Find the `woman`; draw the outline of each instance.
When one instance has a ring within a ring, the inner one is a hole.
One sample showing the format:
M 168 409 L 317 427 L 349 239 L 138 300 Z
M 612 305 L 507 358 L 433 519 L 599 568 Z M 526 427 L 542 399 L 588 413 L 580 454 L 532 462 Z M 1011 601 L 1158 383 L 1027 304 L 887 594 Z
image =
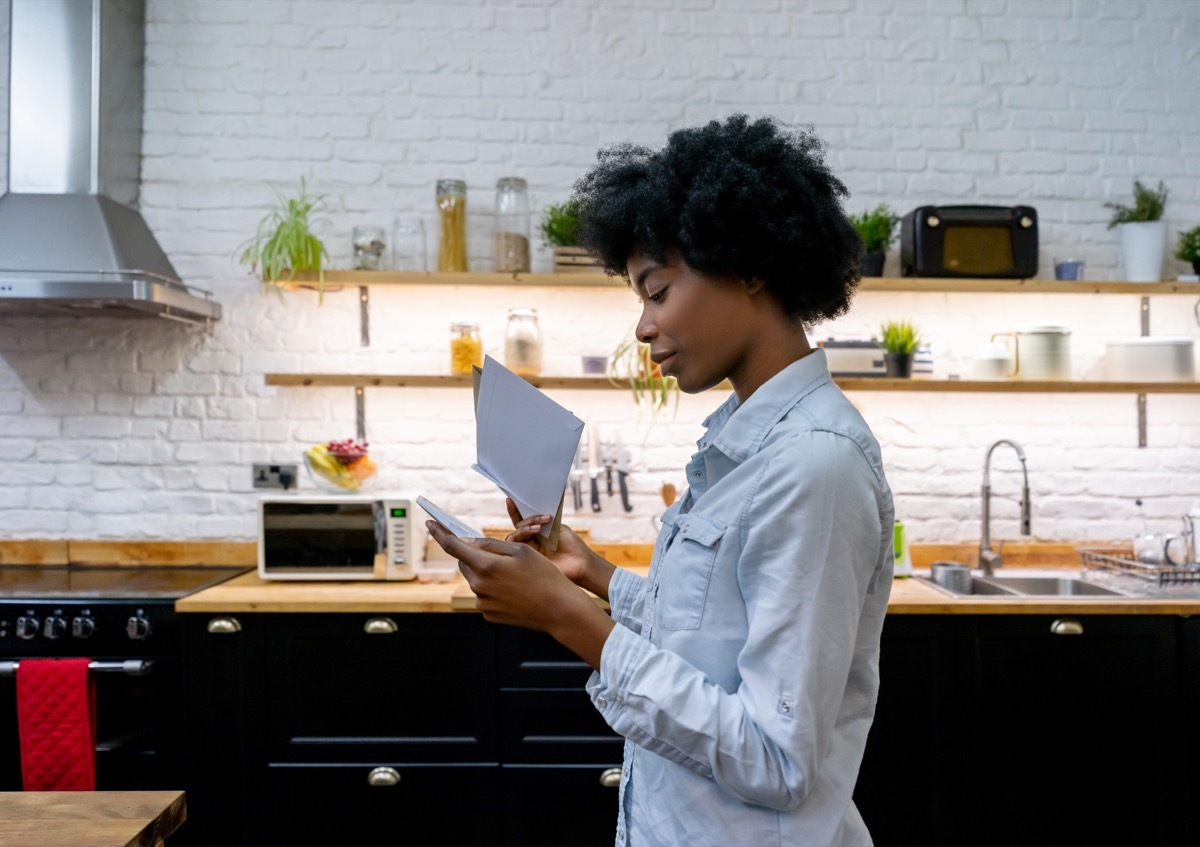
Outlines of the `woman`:
M 636 331 L 665 375 L 674 376 L 683 392 L 702 392 L 728 378 L 734 393 L 709 417 L 687 469 L 688 491 L 666 512 L 647 578 L 602 560 L 565 527 L 556 552 L 543 556 L 535 534 L 550 516 L 522 516 L 508 503 L 516 528 L 506 539 L 461 541 L 431 521 L 432 537 L 458 560 L 487 620 L 546 631 L 595 668 L 587 687 L 595 707 L 626 740 L 616 843 L 620 845 L 869 845 L 871 839 L 851 799 L 877 697 L 879 638 L 892 576 L 893 507 L 876 439 L 830 377 L 823 351 L 810 347 L 804 327 L 846 312 L 859 276 L 860 244 L 841 207 L 846 190 L 827 168 L 815 136 L 740 116 L 673 133 L 661 151 L 623 145 L 601 153 L 596 167 L 577 184 L 584 244 L 611 274 L 623 274 L 643 304 Z M 575 585 L 609 600 L 611 616 Z

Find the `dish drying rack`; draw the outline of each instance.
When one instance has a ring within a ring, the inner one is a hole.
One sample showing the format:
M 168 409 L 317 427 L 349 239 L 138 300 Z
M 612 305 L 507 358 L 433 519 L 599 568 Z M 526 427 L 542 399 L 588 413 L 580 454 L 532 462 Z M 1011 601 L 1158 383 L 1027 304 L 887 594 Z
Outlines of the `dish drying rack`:
M 1189 567 L 1168 566 L 1141 562 L 1132 558 L 1132 550 L 1127 547 L 1077 547 L 1084 573 L 1089 570 L 1104 571 L 1132 576 L 1160 585 L 1175 583 L 1191 583 L 1200 582 L 1200 564 L 1194 563 Z

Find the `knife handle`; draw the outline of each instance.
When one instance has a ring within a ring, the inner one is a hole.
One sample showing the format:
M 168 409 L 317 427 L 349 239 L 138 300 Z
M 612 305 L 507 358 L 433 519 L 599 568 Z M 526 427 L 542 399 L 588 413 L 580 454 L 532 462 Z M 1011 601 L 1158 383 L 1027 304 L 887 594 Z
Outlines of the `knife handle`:
M 614 492 L 613 489 L 612 467 L 606 467 L 606 489 L 608 496 L 612 496 Z
M 591 487 L 591 508 L 593 512 L 599 512 L 601 509 L 599 493 L 599 488 L 598 477 L 592 476 L 590 481 Z
M 579 512 L 582 508 L 582 497 L 581 484 L 578 479 L 571 479 L 571 488 L 573 499 L 574 511 Z
M 625 512 L 630 512 L 633 508 L 629 501 L 629 497 L 627 483 L 627 474 L 623 471 L 619 471 L 618 476 L 620 493 L 623 506 Z

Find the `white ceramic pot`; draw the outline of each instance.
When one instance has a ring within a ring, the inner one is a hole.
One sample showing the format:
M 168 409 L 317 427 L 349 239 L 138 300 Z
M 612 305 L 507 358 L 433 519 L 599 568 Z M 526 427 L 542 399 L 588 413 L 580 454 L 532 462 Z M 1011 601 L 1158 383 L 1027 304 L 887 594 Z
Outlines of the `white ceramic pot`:
M 1194 380 L 1195 368 L 1193 339 L 1184 337 L 1133 337 L 1124 339 L 1115 339 L 1106 344 L 1105 366 L 1106 378 L 1111 381 L 1122 382 L 1190 382 Z
M 1013 339 L 1012 369 L 1007 376 L 1019 380 L 1038 381 L 1053 380 L 1062 381 L 1071 379 L 1071 364 L 1070 329 L 1062 326 L 1033 326 L 1014 333 L 999 333 L 992 336 L 992 340 L 1004 337 Z
M 1164 221 L 1120 223 L 1123 281 L 1140 282 L 1159 282 L 1162 278 L 1162 270 L 1166 240 L 1166 222 Z

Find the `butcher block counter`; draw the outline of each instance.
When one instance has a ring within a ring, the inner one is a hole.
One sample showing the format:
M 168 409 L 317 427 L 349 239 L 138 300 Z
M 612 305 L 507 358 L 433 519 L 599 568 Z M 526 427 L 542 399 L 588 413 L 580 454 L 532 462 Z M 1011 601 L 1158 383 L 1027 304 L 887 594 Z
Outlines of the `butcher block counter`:
M 78 792 L 0 792 L 0 844 L 19 844 L 26 847 L 158 847 L 180 826 L 186 816 L 184 793 L 179 791 L 82 791 Z
M 475 611 L 474 596 L 462 576 L 443 583 L 354 581 L 350 582 L 315 581 L 309 582 L 264 581 L 253 571 L 177 601 L 177 612 L 223 613 L 242 612 L 283 613 L 361 612 L 383 613 Z M 1200 614 L 1200 596 L 1180 596 L 1169 589 L 1162 590 L 1162 596 L 1112 597 L 1081 596 L 1059 597 L 954 596 L 922 580 L 912 578 L 893 581 L 888 610 L 890 614 L 975 614 L 1000 615 L 1049 614 L 1185 615 Z M 1063 575 L 1078 576 L 1077 568 L 1063 571 Z M 634 572 L 646 573 L 645 567 L 630 567 Z

